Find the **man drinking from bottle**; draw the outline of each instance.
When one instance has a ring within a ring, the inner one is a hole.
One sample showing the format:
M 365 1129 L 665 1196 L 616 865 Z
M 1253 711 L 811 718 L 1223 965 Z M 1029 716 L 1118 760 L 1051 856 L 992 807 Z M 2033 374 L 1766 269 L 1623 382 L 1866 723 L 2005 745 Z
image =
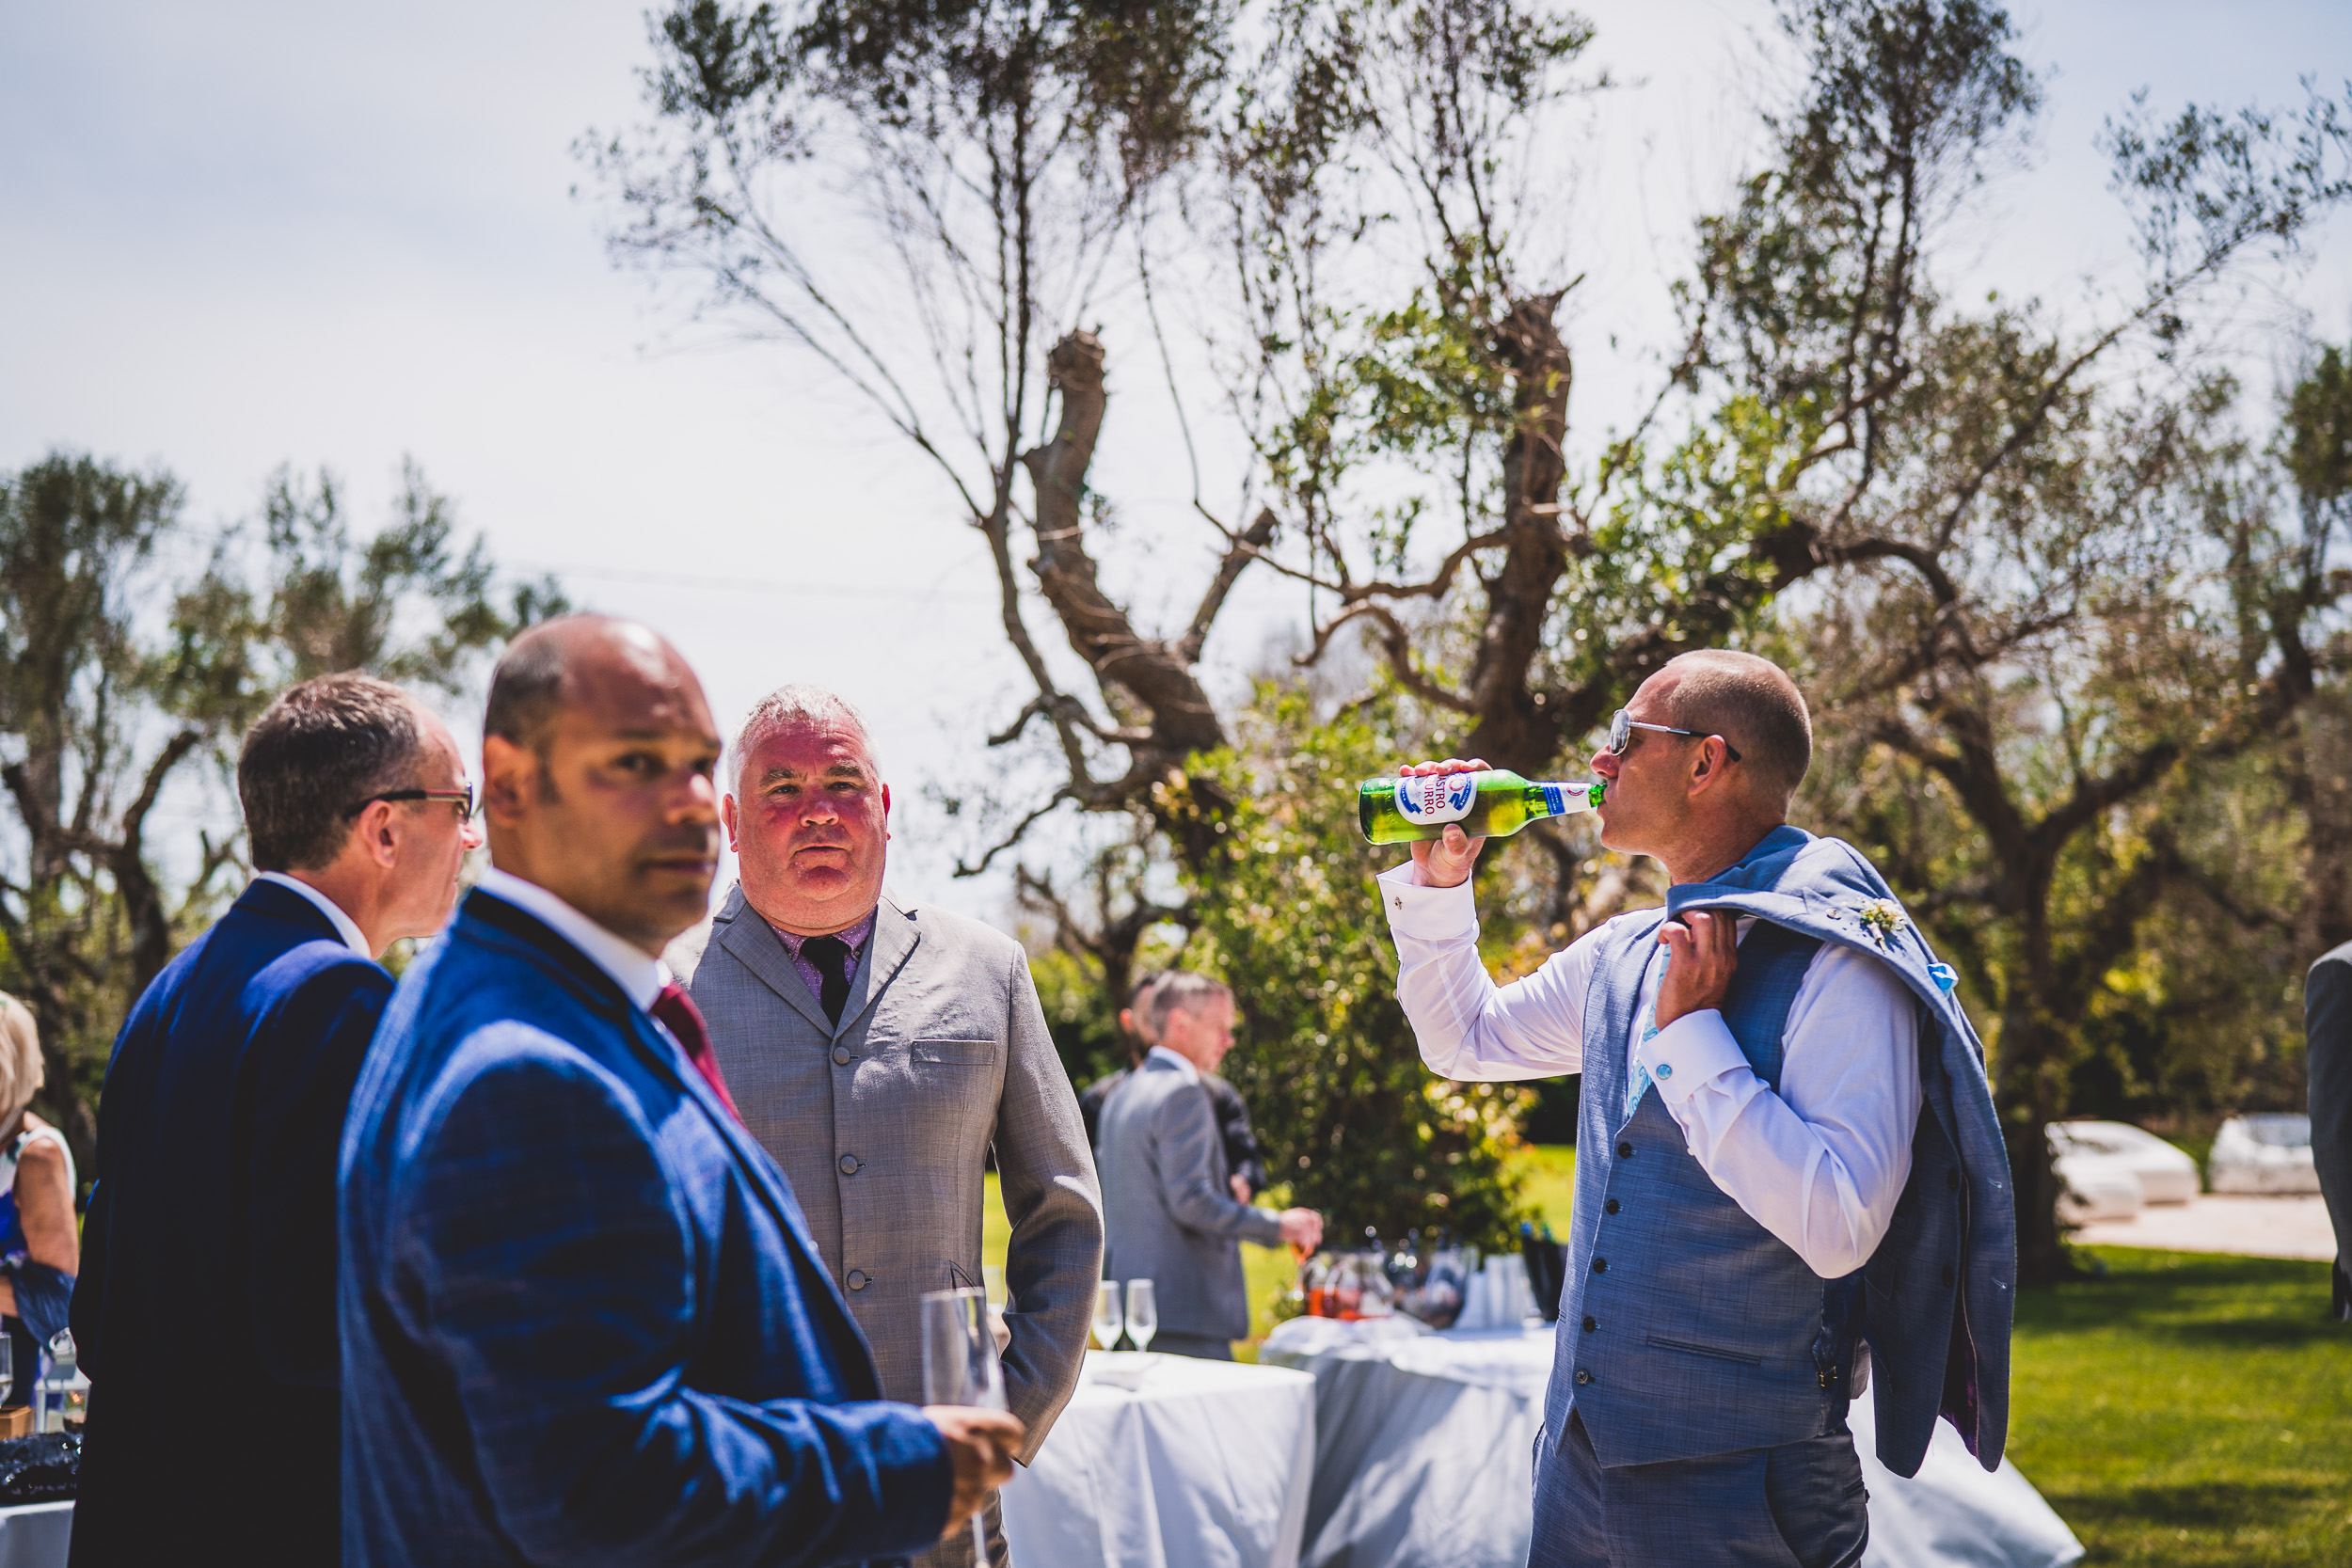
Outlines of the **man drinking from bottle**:
M 1875 1375 L 1880 1459 L 1899 1474 L 1915 1474 L 1939 1413 L 1951 1419 L 1989 1470 L 2004 1443 L 2014 1227 L 2006 1162 L 1974 1031 L 1949 993 L 1950 979 L 1873 868 L 1850 846 L 1788 825 L 1787 808 L 1810 762 L 1809 717 L 1795 683 L 1754 655 L 1708 651 L 1677 657 L 1641 686 L 1595 757 L 1603 846 L 1663 862 L 1672 884 L 1666 907 L 1623 914 L 1588 933 L 1524 980 L 1498 988 L 1482 964 L 1470 878 L 1483 844 L 1452 826 L 1379 880 L 1401 961 L 1398 991 L 1429 1067 L 1451 1079 L 1494 1081 L 1582 1073 L 1576 1203 L 1534 1497 L 1533 1565 L 1859 1563 L 1868 1527 L 1848 1403 Z M 1413 778 L 1485 768 L 1452 759 L 1404 769 Z

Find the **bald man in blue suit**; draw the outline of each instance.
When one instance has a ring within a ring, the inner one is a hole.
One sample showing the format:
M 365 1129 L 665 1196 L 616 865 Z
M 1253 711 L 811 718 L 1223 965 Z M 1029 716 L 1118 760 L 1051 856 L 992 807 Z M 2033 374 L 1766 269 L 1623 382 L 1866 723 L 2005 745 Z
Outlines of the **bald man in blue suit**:
M 717 856 L 716 729 L 695 676 L 668 643 L 632 623 L 581 615 L 546 624 L 516 641 L 495 673 L 485 726 L 484 799 L 494 867 L 464 903 L 447 938 L 405 973 L 362 1071 L 342 1152 L 344 1560 L 350 1564 L 825 1564 L 900 1558 L 942 1539 L 1009 1476 L 1022 1428 L 1009 1414 L 882 1402 L 870 1353 L 828 1275 L 782 1173 L 739 1124 L 699 1015 L 657 955 L 704 912 Z

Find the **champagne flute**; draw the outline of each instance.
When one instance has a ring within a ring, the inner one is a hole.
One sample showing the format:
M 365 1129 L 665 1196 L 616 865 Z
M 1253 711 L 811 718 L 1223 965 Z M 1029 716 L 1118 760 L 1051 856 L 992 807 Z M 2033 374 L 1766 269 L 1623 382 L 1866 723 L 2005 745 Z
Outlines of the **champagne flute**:
M 1138 1277 L 1129 1281 L 1126 1288 L 1125 1326 L 1127 1337 L 1134 1341 L 1139 1352 L 1148 1350 L 1149 1343 L 1156 1332 L 1157 1318 L 1153 1281 Z
M 1120 1338 L 1122 1325 L 1120 1287 L 1117 1281 L 1106 1278 L 1100 1282 L 1091 1328 L 1098 1343 L 1105 1352 L 1115 1349 Z
M 958 1405 L 1000 1411 L 1008 1409 L 999 1364 L 988 1323 L 986 1295 L 980 1288 L 964 1287 L 925 1293 L 921 1298 L 925 1399 L 930 1404 Z M 977 1566 L 989 1563 L 984 1508 L 971 1519 Z

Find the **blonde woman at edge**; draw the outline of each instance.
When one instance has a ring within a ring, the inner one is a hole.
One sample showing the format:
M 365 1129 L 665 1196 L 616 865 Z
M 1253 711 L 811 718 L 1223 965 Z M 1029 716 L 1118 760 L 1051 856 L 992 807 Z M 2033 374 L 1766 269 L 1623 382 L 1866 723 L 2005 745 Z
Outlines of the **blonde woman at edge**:
M 30 1112 L 28 1103 L 44 1084 L 44 1069 L 34 1019 L 23 1003 L 0 993 L 0 1315 L 14 1344 L 16 1385 L 0 1402 L 22 1403 L 38 1368 L 38 1351 L 67 1324 L 67 1311 L 79 1264 L 79 1235 L 73 1205 L 78 1174 L 62 1132 Z

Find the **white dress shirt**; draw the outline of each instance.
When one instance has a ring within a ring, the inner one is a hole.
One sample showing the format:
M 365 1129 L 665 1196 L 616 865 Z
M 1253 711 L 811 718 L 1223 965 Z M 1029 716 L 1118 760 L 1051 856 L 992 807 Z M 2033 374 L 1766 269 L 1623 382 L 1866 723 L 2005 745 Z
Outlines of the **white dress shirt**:
M 480 890 L 503 899 L 548 924 L 609 974 L 637 1007 L 649 1013 L 653 1003 L 670 982 L 671 973 L 662 961 L 588 917 L 548 890 L 494 866 L 485 871 L 477 884 Z
M 319 890 L 294 878 L 277 871 L 262 871 L 256 874 L 255 880 L 265 881 L 289 889 L 307 899 L 329 919 L 341 939 L 357 955 L 373 961 L 374 958 L 361 930 L 345 911 Z
M 1179 1053 L 1163 1045 L 1154 1045 L 1147 1054 L 1146 1061 L 1156 1059 L 1173 1066 L 1183 1076 L 1189 1085 L 1199 1085 L 1200 1079 L 1200 1074 L 1195 1064 Z
M 1883 1236 L 1909 1174 L 1912 1141 L 1922 1102 L 1917 1054 L 1918 1004 L 1889 966 L 1861 952 L 1825 942 L 1811 960 L 1788 1014 L 1778 1092 L 1756 1075 L 1717 1009 L 1686 1014 L 1643 1042 L 1661 965 L 1651 964 L 1636 1001 L 1629 1037 L 1608 1045 L 1648 1069 L 1661 1101 L 1716 1186 L 1825 1279 L 1860 1269 Z M 1614 921 L 1590 931 L 1522 980 L 1498 988 L 1477 952 L 1479 927 L 1470 887 L 1425 888 L 1409 863 L 1378 878 L 1400 958 L 1398 994 L 1430 1069 L 1456 1081 L 1505 1081 L 1581 1073 L 1586 1001 L 1599 947 Z M 1624 1106 L 1609 1107 L 1613 1126 L 1625 1120 Z

